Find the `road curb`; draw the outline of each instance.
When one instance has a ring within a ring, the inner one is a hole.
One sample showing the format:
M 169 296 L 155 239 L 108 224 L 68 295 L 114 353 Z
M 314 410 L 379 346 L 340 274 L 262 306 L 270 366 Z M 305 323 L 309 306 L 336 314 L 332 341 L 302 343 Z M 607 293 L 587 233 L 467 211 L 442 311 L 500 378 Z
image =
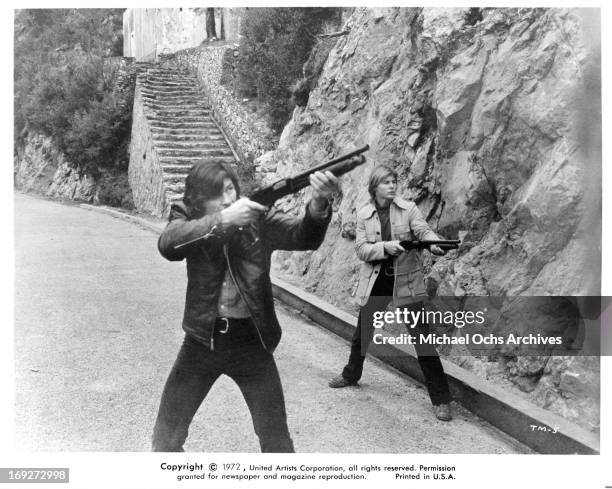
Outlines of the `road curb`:
M 538 407 L 519 397 L 481 379 L 465 369 L 443 359 L 442 360 L 454 400 L 504 432 L 538 452 L 548 454 L 599 454 L 599 437 L 555 414 Z M 349 341 L 353 334 L 358 318 L 276 277 L 271 277 L 274 296 L 284 303 L 294 308 L 321 326 Z M 391 345 L 372 345 L 367 352 L 422 383 L 424 379 L 416 357 L 412 352 L 403 350 Z M 104 213 L 135 224 L 157 233 L 161 232 L 165 226 L 112 208 L 81 204 L 85 209 Z
M 144 228 L 160 234 L 166 225 L 155 223 L 143 218 L 129 214 L 123 211 L 118 210 L 114 208 L 103 206 L 98 206 L 87 204 L 80 204 L 80 207 L 90 211 L 94 211 L 110 215 L 119 219 L 136 224 Z
M 521 398 L 479 378 L 465 369 L 449 361 L 441 359 L 454 399 L 472 412 L 519 441 L 540 453 L 553 454 L 599 454 L 599 437 L 555 414 L 538 407 Z M 293 307 L 320 325 L 349 341 L 356 327 L 357 318 L 324 301 L 319 298 L 277 278 L 272 277 L 274 295 L 284 303 Z M 371 345 L 367 352 L 422 383 L 424 379 L 417 358 L 412 352 L 389 345 Z

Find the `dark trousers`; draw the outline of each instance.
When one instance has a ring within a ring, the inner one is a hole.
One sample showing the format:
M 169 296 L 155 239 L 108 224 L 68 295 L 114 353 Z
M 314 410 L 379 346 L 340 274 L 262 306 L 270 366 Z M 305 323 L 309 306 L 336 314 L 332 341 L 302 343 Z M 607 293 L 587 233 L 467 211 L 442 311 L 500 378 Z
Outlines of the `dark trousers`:
M 393 297 L 393 276 L 385 276 L 381 268 L 381 273 L 375 283 L 367 304 L 360 309 L 357 326 L 351 341 L 351 349 L 348 364 L 343 368 L 342 377 L 351 382 L 356 382 L 361 378 L 367 349 L 373 337 L 374 329 L 371 314 L 375 311 L 384 311 Z M 440 359 L 433 345 L 425 344 L 415 341 L 415 347 L 420 367 L 423 373 L 430 398 L 433 405 L 445 404 L 450 402 L 451 398 L 447 380 Z M 407 327 L 408 332 L 417 340 L 420 334 L 428 334 L 428 328 L 426 324 L 420 323 L 413 328 Z M 406 306 L 409 310 L 410 308 L 421 309 L 423 304 L 419 302 Z
M 153 436 L 153 451 L 183 451 L 183 445 L 187 437 L 189 425 L 202 402 L 219 376 L 225 374 L 235 381 L 243 395 L 251 414 L 255 432 L 258 436 L 262 452 L 294 452 L 293 444 L 288 431 L 284 398 L 280 379 L 274 358 L 261 344 L 250 320 L 245 320 L 242 328 L 232 324 L 226 335 L 215 331 L 214 352 L 190 336 L 186 336 L 166 383 L 162 396 Z M 230 426 L 224 425 L 222 420 L 214 420 L 212 429 L 231 430 Z

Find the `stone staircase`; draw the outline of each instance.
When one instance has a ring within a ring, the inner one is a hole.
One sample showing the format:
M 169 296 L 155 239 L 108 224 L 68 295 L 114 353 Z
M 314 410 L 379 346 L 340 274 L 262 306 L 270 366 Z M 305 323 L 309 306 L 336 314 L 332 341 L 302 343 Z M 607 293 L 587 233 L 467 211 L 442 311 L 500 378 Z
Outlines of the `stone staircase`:
M 185 177 L 193 164 L 200 161 L 218 161 L 234 165 L 237 161 L 223 134 L 211 116 L 210 108 L 205 100 L 205 96 L 200 92 L 195 77 L 184 71 L 154 67 L 139 75 L 137 81 L 143 101 L 144 111 L 151 133 L 154 150 L 157 154 L 161 168 L 167 210 L 172 202 L 183 199 Z

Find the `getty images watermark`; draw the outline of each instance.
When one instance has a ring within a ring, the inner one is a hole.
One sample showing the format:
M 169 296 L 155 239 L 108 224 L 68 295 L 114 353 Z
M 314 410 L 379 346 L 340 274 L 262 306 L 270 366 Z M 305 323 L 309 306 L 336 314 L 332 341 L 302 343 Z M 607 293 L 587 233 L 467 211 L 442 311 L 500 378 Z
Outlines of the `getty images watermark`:
M 607 311 L 611 301 L 609 297 L 568 297 L 564 296 L 500 297 L 443 297 L 421 298 L 417 301 L 404 307 L 397 307 L 391 310 L 377 310 L 375 301 L 363 310 L 361 320 L 373 328 L 372 342 L 376 345 L 411 345 L 454 346 L 465 345 L 472 354 L 511 353 L 515 355 L 538 355 L 542 354 L 575 355 L 590 355 L 611 354 L 609 342 L 610 330 Z

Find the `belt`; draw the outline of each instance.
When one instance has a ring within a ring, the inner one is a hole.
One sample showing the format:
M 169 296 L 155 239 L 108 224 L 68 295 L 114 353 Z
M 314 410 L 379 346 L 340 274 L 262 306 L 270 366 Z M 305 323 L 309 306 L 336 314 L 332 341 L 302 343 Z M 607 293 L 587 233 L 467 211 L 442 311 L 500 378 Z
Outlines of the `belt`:
M 244 330 L 245 326 L 250 326 L 252 322 L 251 318 L 239 318 L 217 317 L 215 320 L 215 332 L 223 335 L 227 334 L 236 327 L 241 327 L 239 328 Z

